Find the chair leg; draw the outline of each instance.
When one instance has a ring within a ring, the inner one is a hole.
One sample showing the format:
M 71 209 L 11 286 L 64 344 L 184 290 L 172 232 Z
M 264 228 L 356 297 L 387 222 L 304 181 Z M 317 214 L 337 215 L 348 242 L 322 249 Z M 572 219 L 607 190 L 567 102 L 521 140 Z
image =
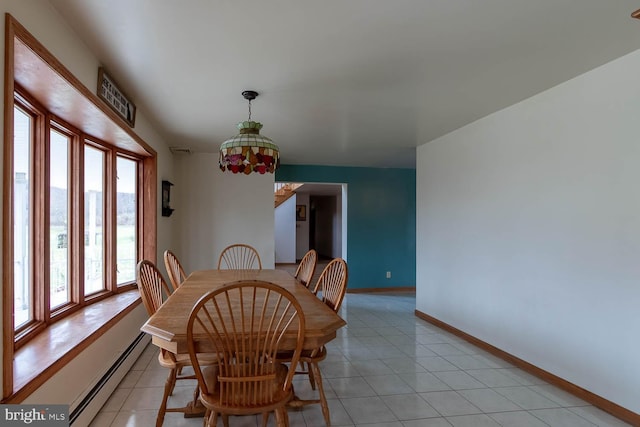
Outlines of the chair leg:
M 228 414 L 224 414 L 223 412 L 222 416 L 223 424 L 224 427 L 229 427 L 229 419 Z
M 264 412 L 262 415 L 262 427 L 267 427 L 269 418 L 269 412 Z
M 289 427 L 289 423 L 288 414 L 286 408 L 287 407 L 281 407 L 275 410 L 276 426 L 279 427 Z
M 330 426 L 330 414 L 328 404 L 324 392 L 323 384 L 320 369 L 318 364 L 314 362 L 315 363 L 310 363 L 310 370 L 313 370 L 316 381 L 318 386 L 318 390 L 319 394 L 321 407 L 325 420 L 327 426 Z
M 165 383 L 164 393 L 160 408 L 159 409 L 156 422 L 156 427 L 162 427 L 166 411 L 167 401 L 169 396 L 172 392 L 176 381 L 177 369 L 171 369 Z
M 170 397 L 173 393 L 173 391 L 175 387 L 179 373 L 179 368 L 177 369 L 173 369 L 174 373 L 175 374 L 171 375 L 171 381 L 169 395 Z
M 307 368 L 306 370 L 308 374 L 310 384 L 312 388 L 312 390 L 316 390 L 316 383 L 314 375 L 313 370 L 311 367 L 311 362 L 307 362 Z
M 199 386 L 197 383 L 195 389 L 193 393 L 193 398 L 192 403 L 194 407 L 197 403 L 199 399 Z

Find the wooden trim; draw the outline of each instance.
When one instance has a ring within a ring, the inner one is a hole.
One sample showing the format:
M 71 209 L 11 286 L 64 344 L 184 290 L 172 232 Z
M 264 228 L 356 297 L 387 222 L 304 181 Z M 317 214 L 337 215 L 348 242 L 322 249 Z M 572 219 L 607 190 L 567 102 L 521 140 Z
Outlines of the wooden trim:
M 352 294 L 361 293 L 396 293 L 394 292 L 403 293 L 415 293 L 416 289 L 415 287 L 386 287 L 382 288 L 347 288 L 347 293 L 354 293 Z
M 72 256 L 70 261 L 71 293 L 71 300 L 81 308 L 85 305 L 84 286 L 85 270 L 84 272 L 85 249 L 84 238 L 85 234 L 84 225 L 85 212 L 84 205 L 84 183 L 85 179 L 84 156 L 84 142 L 82 133 L 78 133 L 73 136 L 74 140 L 71 145 L 71 171 L 72 175 L 70 187 L 71 197 L 71 222 L 73 225 L 76 238 L 75 241 L 76 246 L 75 251 L 79 256 Z
M 11 37 L 7 38 L 8 42 L 14 43 L 16 39 L 28 47 L 30 51 L 54 72 L 48 76 L 55 82 L 65 81 L 79 93 L 80 97 L 89 102 L 81 107 L 87 109 L 86 114 L 90 114 L 94 111 L 99 113 L 106 117 L 112 126 L 110 131 L 115 130 L 117 135 L 110 135 L 120 141 L 114 145 L 121 148 L 128 149 L 140 155 L 157 155 L 154 149 L 150 146 L 129 127 L 128 123 L 87 87 L 76 77 L 23 26 L 14 18 L 10 14 L 6 14 L 6 27 L 13 27 Z M 98 133 L 94 136 L 100 139 L 109 139 L 100 128 L 94 128 Z M 24 74 L 30 74 L 30 69 L 24 69 Z M 48 110 L 52 110 L 52 106 L 44 104 Z M 71 123 L 76 127 L 83 128 L 77 123 Z M 54 110 L 52 111 L 60 116 L 65 116 Z M 13 66 L 10 75 L 14 77 Z M 29 85 L 23 84 L 29 91 Z M 19 65 L 11 60 L 14 66 Z M 98 71 L 96 69 L 96 82 Z M 37 70 L 43 72 L 48 70 Z M 25 80 L 29 80 L 30 76 Z
M 491 354 L 500 358 L 525 371 L 575 396 L 632 425 L 640 426 L 640 415 L 632 411 L 606 399 L 536 366 L 471 335 L 427 314 L 415 309 L 415 315 L 420 318 L 440 328 L 457 336 L 486 351 Z
M 34 243 L 31 254 L 34 267 L 33 279 L 36 302 L 35 318 L 48 324 L 50 320 L 51 295 L 50 290 L 51 255 L 50 250 L 50 216 L 44 212 L 49 212 L 50 200 L 50 127 L 48 126 L 49 114 L 44 114 L 44 120 L 39 120 L 38 130 L 33 138 L 37 141 L 44 141 L 43 145 L 39 143 L 34 144 L 33 156 L 35 160 L 33 172 L 35 180 L 32 187 L 34 191 L 33 224 Z M 42 286 L 35 285 L 39 283 L 46 284 Z
M 103 236 L 105 244 L 105 266 L 113 266 L 117 265 L 117 252 L 116 247 L 117 235 L 116 216 L 112 215 L 106 215 L 106 212 L 112 212 L 116 207 L 117 178 L 115 173 L 117 160 L 116 152 L 113 150 L 106 152 L 105 195 L 103 196 L 105 201 L 104 209 L 105 215 L 103 219 L 104 223 L 103 230 Z M 117 276 L 115 268 L 107 268 L 105 278 L 107 290 L 113 292 L 117 292 Z
M 155 155 L 152 157 L 148 157 L 142 160 L 143 168 L 141 183 L 142 191 L 139 196 L 140 204 L 147 209 L 142 208 L 140 213 L 142 235 L 139 242 L 142 246 L 140 253 L 141 259 L 146 259 L 154 262 L 157 266 L 157 216 L 158 210 L 157 193 L 158 195 L 157 186 L 158 181 L 157 176 L 157 159 Z
M 7 396 L 12 392 L 13 384 L 13 373 L 12 369 L 14 347 L 13 306 L 14 296 L 12 283 L 14 279 L 13 256 L 7 256 L 13 249 L 14 236 L 13 229 L 13 188 L 12 181 L 5 178 L 13 175 L 13 146 L 12 142 L 14 131 L 13 127 L 14 119 L 13 109 L 14 105 L 14 81 L 13 77 L 14 59 L 13 41 L 14 37 L 14 29 L 11 24 L 12 18 L 7 14 L 5 18 L 5 52 L 4 59 L 5 63 L 4 74 L 4 125 L 3 172 L 4 176 L 3 183 L 3 251 L 2 298 L 3 353 L 2 376 L 3 380 L 2 389 L 2 396 Z

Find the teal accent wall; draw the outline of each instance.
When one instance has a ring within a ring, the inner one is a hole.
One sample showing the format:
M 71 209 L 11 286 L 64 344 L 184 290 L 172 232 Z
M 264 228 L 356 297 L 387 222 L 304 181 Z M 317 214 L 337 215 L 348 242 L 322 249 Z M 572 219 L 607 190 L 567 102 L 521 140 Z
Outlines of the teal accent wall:
M 275 180 L 281 182 L 307 182 L 347 184 L 347 259 L 349 271 L 348 289 L 373 288 L 416 287 L 416 169 L 343 167 L 299 165 L 282 165 L 276 172 Z M 391 279 L 386 278 L 386 271 L 391 271 Z

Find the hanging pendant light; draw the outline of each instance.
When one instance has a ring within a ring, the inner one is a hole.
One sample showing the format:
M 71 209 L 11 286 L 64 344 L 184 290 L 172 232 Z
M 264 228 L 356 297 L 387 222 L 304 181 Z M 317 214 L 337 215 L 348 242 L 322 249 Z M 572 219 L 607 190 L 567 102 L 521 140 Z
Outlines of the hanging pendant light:
M 243 173 L 248 175 L 252 172 L 257 172 L 263 174 L 267 172 L 272 173 L 279 167 L 279 151 L 278 147 L 270 138 L 260 135 L 259 131 L 263 126 L 262 124 L 251 120 L 251 101 L 257 97 L 258 93 L 254 91 L 243 91 L 242 94 L 249 104 L 249 115 L 248 120 L 238 123 L 239 134 L 223 142 L 220 147 L 219 162 L 221 171 L 229 171 L 233 173 Z

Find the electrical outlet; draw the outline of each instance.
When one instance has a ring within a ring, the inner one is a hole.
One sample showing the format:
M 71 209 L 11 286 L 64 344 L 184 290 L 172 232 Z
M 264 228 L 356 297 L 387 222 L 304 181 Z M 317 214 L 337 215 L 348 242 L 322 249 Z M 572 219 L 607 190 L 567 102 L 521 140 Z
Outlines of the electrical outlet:
M 389 279 L 391 278 L 391 271 L 387 271 L 386 274 L 386 278 Z

